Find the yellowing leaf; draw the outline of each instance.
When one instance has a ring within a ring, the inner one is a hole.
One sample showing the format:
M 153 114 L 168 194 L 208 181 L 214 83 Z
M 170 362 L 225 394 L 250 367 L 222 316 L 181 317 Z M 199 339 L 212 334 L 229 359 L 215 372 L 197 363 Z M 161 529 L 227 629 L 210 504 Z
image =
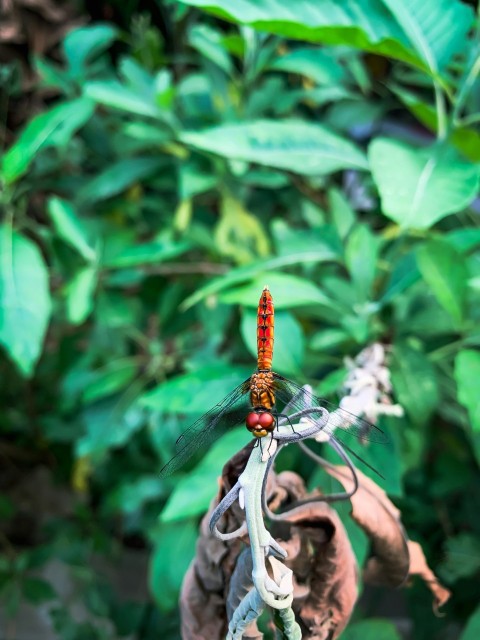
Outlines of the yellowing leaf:
M 257 218 L 247 211 L 241 202 L 227 193 L 223 195 L 221 206 L 221 219 L 215 230 L 215 242 L 224 255 L 229 256 L 239 264 L 249 263 L 256 258 L 268 255 L 270 247 L 267 235 Z

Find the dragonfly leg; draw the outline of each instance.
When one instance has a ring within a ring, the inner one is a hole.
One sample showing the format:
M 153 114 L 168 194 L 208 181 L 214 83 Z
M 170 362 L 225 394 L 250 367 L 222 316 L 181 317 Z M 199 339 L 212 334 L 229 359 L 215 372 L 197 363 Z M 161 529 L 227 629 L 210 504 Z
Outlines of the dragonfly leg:
M 293 425 L 288 415 L 280 413 L 279 413 L 275 415 L 276 418 L 280 417 L 284 418 L 288 421 L 289 425 L 294 433 L 298 435 L 300 437 L 301 434 L 295 430 Z M 277 423 L 278 425 L 278 421 L 277 419 Z
M 270 456 L 270 449 L 274 439 L 273 437 L 273 433 L 270 434 L 270 439 L 269 444 L 267 448 L 267 451 Z

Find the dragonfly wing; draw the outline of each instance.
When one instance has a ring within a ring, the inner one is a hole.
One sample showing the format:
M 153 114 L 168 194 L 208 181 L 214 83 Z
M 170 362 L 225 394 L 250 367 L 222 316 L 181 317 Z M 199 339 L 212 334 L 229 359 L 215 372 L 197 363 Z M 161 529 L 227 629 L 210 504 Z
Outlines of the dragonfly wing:
M 248 411 L 249 405 L 247 393 L 249 389 L 250 378 L 237 387 L 220 402 L 197 420 L 179 436 L 175 445 L 175 454 L 169 462 L 160 470 L 160 476 L 165 477 L 173 473 L 187 462 L 193 455 L 206 448 L 226 431 L 244 421 Z
M 299 411 L 312 407 L 324 407 L 329 413 L 328 420 L 323 429 L 327 433 L 336 437 L 341 441 L 338 436 L 343 437 L 350 442 L 355 441 L 365 442 L 389 443 L 389 438 L 380 428 L 363 419 L 308 391 L 296 383 L 274 373 L 276 397 L 285 404 L 290 403 L 292 407 Z

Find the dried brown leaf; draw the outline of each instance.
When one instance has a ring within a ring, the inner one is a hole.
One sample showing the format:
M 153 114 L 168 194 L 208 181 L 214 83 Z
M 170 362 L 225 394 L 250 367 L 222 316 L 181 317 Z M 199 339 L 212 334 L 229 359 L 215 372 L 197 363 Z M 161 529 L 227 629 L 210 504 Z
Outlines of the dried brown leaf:
M 419 543 L 412 541 L 408 541 L 408 545 L 410 556 L 410 564 L 409 575 L 419 575 L 430 589 L 435 599 L 434 608 L 436 612 L 448 601 L 451 595 L 450 591 L 441 585 L 435 575 L 429 567 L 426 560 L 423 550 Z
M 296 584 L 294 606 L 303 626 L 303 638 L 313 640 L 333 640 L 338 637 L 348 622 L 358 595 L 358 576 L 356 560 L 346 532 L 338 515 L 329 505 L 319 502 L 311 502 L 297 507 L 285 514 L 285 519 L 280 525 L 285 528 L 288 522 L 289 534 L 287 539 L 279 542 L 290 553 L 286 563 L 294 573 Z M 290 495 L 295 495 L 296 499 L 305 499 L 305 491 L 300 477 L 295 474 L 288 472 L 279 475 L 278 482 Z M 289 482 L 291 491 L 287 490 Z
M 442 586 L 427 564 L 422 548 L 418 543 L 407 540 L 401 521 L 401 514 L 382 489 L 372 480 L 357 470 L 360 487 L 351 499 L 352 507 L 352 517 L 363 529 L 371 539 L 374 556 L 368 560 L 364 573 L 366 583 L 390 586 L 398 586 L 414 575 L 420 575 L 435 597 L 434 608 L 437 610 L 447 602 L 451 594 L 449 590 Z M 327 472 L 339 480 L 347 491 L 354 488 L 350 473 L 346 466 L 326 467 Z
M 303 637 L 307 640 L 335 639 L 346 626 L 357 597 L 357 572 L 356 561 L 344 528 L 335 511 L 325 504 L 314 502 L 297 507 L 287 514 L 285 522 L 275 522 L 272 531 L 289 555 L 286 563 L 294 573 L 294 606 L 303 628 Z M 249 588 L 245 573 L 237 563 L 243 544 L 238 540 L 221 542 L 211 535 L 208 528 L 209 513 L 202 522 L 200 538 L 197 545 L 197 554 L 184 581 L 181 597 L 182 637 L 186 640 L 216 640 L 224 637 L 227 626 L 226 610 L 234 608 Z M 284 504 L 308 497 L 302 480 L 297 474 L 285 472 L 278 476 L 270 473 L 267 492 L 277 500 L 279 496 L 284 497 Z M 248 451 L 238 453 L 225 467 L 218 501 L 237 480 L 240 471 L 244 468 Z M 222 519 L 222 530 L 231 531 L 240 527 L 243 512 L 233 506 Z M 244 635 L 245 638 L 262 638 L 261 634 L 253 624 Z M 212 509 L 219 503 L 215 500 Z M 233 575 L 238 568 L 238 575 Z
M 238 539 L 231 541 L 221 541 L 214 537 L 209 531 L 209 521 L 211 513 L 218 503 L 218 497 L 212 504 L 209 512 L 203 518 L 200 529 L 200 536 L 197 543 L 196 554 L 183 581 L 180 600 L 182 639 L 187 640 L 213 640 L 224 638 L 227 629 L 226 600 L 231 575 L 235 566 L 236 560 L 242 546 Z M 226 526 L 227 530 L 235 530 L 240 524 L 228 511 L 224 518 L 227 522 Z
M 352 513 L 352 518 L 366 533 L 371 540 L 373 556 L 369 559 L 364 571 L 364 578 L 367 583 L 372 584 L 396 587 L 405 582 L 409 573 L 409 553 L 406 536 L 400 518 L 400 512 L 390 500 L 385 492 L 376 483 L 361 472 L 356 470 L 359 483 L 359 487 L 356 493 L 351 497 Z M 331 465 L 324 470 L 332 476 L 339 480 L 347 492 L 352 491 L 354 487 L 351 473 L 347 467 L 341 465 L 335 466 Z

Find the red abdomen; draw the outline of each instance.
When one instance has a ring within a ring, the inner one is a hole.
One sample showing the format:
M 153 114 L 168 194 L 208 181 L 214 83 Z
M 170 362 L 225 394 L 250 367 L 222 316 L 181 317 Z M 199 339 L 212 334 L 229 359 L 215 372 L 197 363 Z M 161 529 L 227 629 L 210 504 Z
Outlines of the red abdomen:
M 271 370 L 273 353 L 274 337 L 274 307 L 272 297 L 267 287 L 265 287 L 261 295 L 258 308 L 257 323 L 257 338 L 258 370 L 265 371 Z

